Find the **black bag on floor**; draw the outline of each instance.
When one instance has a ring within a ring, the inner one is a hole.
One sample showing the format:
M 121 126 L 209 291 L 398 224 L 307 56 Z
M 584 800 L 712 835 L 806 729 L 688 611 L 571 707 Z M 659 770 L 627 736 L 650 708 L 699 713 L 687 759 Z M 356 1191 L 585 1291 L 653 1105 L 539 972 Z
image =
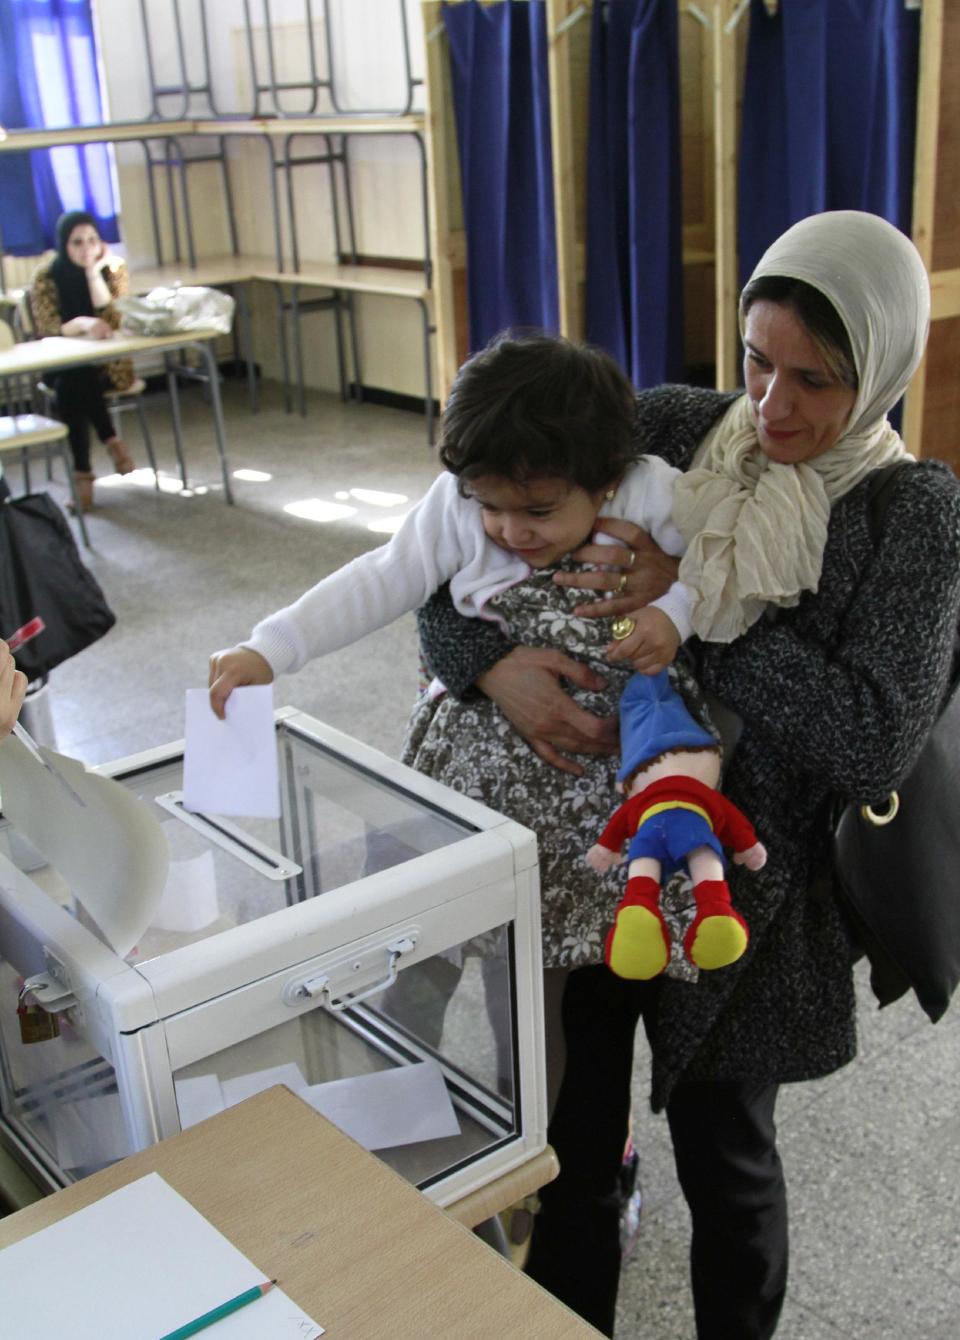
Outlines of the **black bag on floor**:
M 0 636 L 11 645 L 16 665 L 32 682 L 104 635 L 116 621 L 93 574 L 83 563 L 65 517 L 49 495 L 40 491 L 0 502 Z
M 844 806 L 834 829 L 835 891 L 854 936 L 871 964 L 871 988 L 881 1006 L 891 1003 L 911 989 L 933 1023 L 943 1015 L 960 980 L 960 658 L 955 652 L 951 690 L 914 766 L 880 815 L 852 801 Z M 871 532 L 878 538 L 887 496 L 899 466 L 878 470 L 871 505 Z

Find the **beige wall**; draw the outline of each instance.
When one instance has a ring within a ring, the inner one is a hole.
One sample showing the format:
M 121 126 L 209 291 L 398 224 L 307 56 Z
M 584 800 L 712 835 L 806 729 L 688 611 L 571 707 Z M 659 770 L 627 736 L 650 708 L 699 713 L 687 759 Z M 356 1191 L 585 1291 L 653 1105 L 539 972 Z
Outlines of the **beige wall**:
M 420 259 L 424 254 L 419 152 L 410 137 L 353 138 L 350 148 L 357 246 L 367 256 Z M 338 88 L 345 107 L 400 107 L 405 96 L 398 11 L 392 0 L 329 0 L 334 18 Z M 392 391 L 422 396 L 421 320 L 414 304 L 366 296 L 358 300 L 364 383 Z M 147 117 L 151 109 L 149 74 L 138 8 L 129 0 L 96 0 L 109 119 L 123 121 Z M 268 149 L 262 139 L 230 139 L 227 147 L 241 251 L 272 256 L 274 245 Z M 253 104 L 242 0 L 208 0 L 213 93 L 220 111 L 248 114 Z M 149 264 L 155 259 L 143 151 L 133 144 L 116 146 L 122 236 L 130 262 Z M 326 169 L 310 165 L 295 173 L 298 239 L 303 259 L 334 260 L 334 232 Z M 216 165 L 199 165 L 189 170 L 191 210 L 197 254 L 221 255 L 230 249 L 220 170 Z M 271 0 L 278 79 L 288 81 L 310 77 L 303 0 Z M 331 316 L 320 312 L 305 319 L 305 373 L 309 384 L 330 389 L 337 387 Z M 159 84 L 180 83 L 172 3 L 168 0 L 147 0 L 156 77 Z M 263 293 L 256 299 L 256 355 L 267 376 L 280 375 L 272 300 Z M 188 74 L 193 83 L 203 78 L 198 4 L 181 4 Z M 422 30 L 416 0 L 406 0 L 414 75 L 422 72 Z M 178 98 L 163 103 L 167 115 L 205 115 L 209 107 L 198 97 L 184 110 Z M 157 173 L 163 236 L 169 249 L 170 221 L 166 183 Z M 288 93 L 280 105 L 292 115 L 310 110 L 303 94 Z M 265 35 L 261 25 L 253 35 L 262 79 L 267 71 Z M 310 155 L 321 142 L 304 137 L 294 143 L 295 154 Z M 323 27 L 317 24 L 317 40 L 323 65 Z M 260 4 L 251 0 L 255 25 L 263 13 Z M 287 208 L 281 180 L 281 207 Z M 196 151 L 185 141 L 186 154 Z

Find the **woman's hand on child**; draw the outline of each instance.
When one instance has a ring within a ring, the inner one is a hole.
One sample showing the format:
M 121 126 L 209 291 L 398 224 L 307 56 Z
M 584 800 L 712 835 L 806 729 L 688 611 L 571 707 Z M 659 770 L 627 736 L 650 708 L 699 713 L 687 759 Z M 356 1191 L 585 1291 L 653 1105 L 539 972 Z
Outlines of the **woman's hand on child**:
M 553 649 L 518 646 L 477 679 L 476 686 L 497 705 L 520 735 L 542 760 L 563 771 L 576 775 L 583 774 L 584 767 L 564 755 L 570 753 L 613 755 L 618 748 L 618 723 L 616 717 L 599 717 L 577 705 L 562 685 L 563 679 L 582 689 L 597 691 L 605 687 L 605 681 L 587 666 Z
M 672 620 L 658 608 L 648 607 L 634 612 L 630 617 L 635 626 L 627 638 L 609 643 L 606 650 L 607 658 L 611 663 L 630 662 L 639 673 L 650 675 L 657 674 L 673 661 L 680 643 L 680 635 Z
M 209 694 L 211 707 L 217 717 L 224 720 L 226 702 L 233 690 L 238 687 L 271 683 L 274 678 L 273 670 L 263 656 L 249 648 L 239 646 L 212 654 L 209 663 Z
M 629 614 L 663 595 L 677 578 L 678 560 L 664 553 L 646 531 L 631 522 L 607 517 L 599 517 L 595 528 L 614 537 L 620 543 L 613 545 L 588 544 L 575 551 L 571 556 L 580 563 L 605 566 L 558 572 L 553 579 L 558 585 L 603 593 L 612 593 L 602 600 L 591 600 L 575 608 L 578 617 L 616 617 Z

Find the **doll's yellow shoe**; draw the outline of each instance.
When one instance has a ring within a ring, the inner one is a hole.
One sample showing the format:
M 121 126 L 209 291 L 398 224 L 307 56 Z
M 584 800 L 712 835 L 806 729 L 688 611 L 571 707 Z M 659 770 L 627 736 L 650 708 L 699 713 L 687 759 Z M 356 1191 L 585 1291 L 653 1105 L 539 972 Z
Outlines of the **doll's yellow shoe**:
M 605 948 L 605 963 L 617 976 L 630 980 L 648 980 L 664 972 L 670 957 L 670 935 L 659 908 L 659 884 L 647 877 L 637 877 L 628 881 L 625 896 L 618 907 L 614 924 L 606 937 Z
M 740 958 L 747 948 L 749 934 L 746 924 L 730 903 L 729 892 L 725 881 L 703 881 L 693 889 L 697 904 L 697 913 L 684 938 L 684 950 L 689 960 L 702 970 L 713 970 L 727 966 Z

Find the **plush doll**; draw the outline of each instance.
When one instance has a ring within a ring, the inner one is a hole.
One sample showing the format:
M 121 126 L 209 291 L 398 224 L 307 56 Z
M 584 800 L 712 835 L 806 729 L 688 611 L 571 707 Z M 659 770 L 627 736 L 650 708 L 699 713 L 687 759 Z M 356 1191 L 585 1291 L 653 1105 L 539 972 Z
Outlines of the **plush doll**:
M 627 797 L 585 859 L 595 870 L 604 871 L 621 860 L 622 846 L 629 840 L 627 886 L 605 945 L 605 960 L 614 973 L 627 979 L 644 980 L 662 973 L 670 959 L 670 933 L 659 906 L 661 881 L 683 866 L 692 880 L 697 913 L 683 939 L 685 955 L 701 969 L 717 969 L 740 958 L 749 942 L 747 925 L 732 905 L 724 873 L 723 844 L 734 849 L 734 861 L 758 871 L 768 856 L 747 817 L 716 790 L 720 776 L 720 749 L 715 739 L 693 719 L 665 670 L 656 676 L 634 675 L 623 693 L 620 710 L 622 763 L 617 780 Z

